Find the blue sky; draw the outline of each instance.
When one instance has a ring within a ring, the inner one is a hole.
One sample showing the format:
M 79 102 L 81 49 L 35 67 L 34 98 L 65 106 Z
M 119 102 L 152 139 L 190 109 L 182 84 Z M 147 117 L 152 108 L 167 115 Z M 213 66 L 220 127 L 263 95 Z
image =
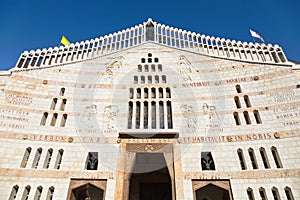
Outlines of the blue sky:
M 20 54 L 26 50 L 51 47 L 58 46 L 62 35 L 65 35 L 71 42 L 75 42 L 95 38 L 127 28 L 146 21 L 150 17 L 154 21 L 171 26 L 207 35 L 249 42 L 253 41 L 249 32 L 249 27 L 264 37 L 266 43 L 278 44 L 283 48 L 286 54 L 287 58 L 291 60 L 300 61 L 300 0 L 253 0 L 249 1 L 239 0 L 180 1 L 176 0 L 170 1 L 159 0 L 144 1 L 130 0 L 126 1 L 112 0 L 114 1 L 90 0 L 74 0 L 70 1 L 66 0 L 0 0 L 0 70 L 10 69 L 15 65 Z

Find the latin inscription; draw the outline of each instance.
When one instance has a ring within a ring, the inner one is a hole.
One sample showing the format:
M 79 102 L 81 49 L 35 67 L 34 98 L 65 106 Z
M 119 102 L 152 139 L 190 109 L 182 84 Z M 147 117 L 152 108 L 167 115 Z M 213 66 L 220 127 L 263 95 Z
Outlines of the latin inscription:
M 294 91 L 290 90 L 285 90 L 287 91 L 274 92 L 269 94 L 271 97 L 271 101 L 270 99 L 269 103 L 281 103 L 285 102 L 296 101 L 300 100 L 300 96 L 297 96 Z
M 6 103 L 12 104 L 15 105 L 19 105 L 28 106 L 32 104 L 32 97 L 21 95 L 12 94 L 8 94 L 5 99 Z
M 29 113 L 27 112 L 12 109 L 0 108 L 0 127 L 4 127 L 18 129 L 24 129 L 27 124 L 29 119 L 28 118 Z

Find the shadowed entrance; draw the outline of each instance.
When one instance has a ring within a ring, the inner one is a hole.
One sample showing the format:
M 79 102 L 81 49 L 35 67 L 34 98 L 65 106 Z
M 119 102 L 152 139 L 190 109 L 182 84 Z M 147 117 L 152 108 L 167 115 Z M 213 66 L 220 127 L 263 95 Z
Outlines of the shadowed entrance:
M 172 188 L 171 184 L 172 184 L 169 171 L 166 165 L 166 162 L 163 153 L 137 153 L 134 165 L 130 179 L 129 200 L 172 200 Z

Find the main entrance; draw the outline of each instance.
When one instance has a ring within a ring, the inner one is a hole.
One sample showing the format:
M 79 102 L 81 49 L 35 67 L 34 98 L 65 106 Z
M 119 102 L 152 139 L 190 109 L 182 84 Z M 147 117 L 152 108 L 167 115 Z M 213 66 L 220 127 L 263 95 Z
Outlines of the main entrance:
M 123 143 L 121 147 L 123 154 L 119 161 L 119 165 L 123 170 L 118 170 L 117 177 L 115 199 L 130 200 L 176 200 L 174 167 L 173 144 L 171 143 L 151 143 Z
M 172 200 L 172 185 L 170 175 L 164 157 L 162 153 L 137 153 L 134 166 L 131 175 L 130 179 L 129 200 Z
M 230 183 L 229 180 L 220 180 L 216 181 L 212 180 L 211 181 L 207 180 L 193 180 L 194 199 L 197 200 L 233 200 L 230 187 Z

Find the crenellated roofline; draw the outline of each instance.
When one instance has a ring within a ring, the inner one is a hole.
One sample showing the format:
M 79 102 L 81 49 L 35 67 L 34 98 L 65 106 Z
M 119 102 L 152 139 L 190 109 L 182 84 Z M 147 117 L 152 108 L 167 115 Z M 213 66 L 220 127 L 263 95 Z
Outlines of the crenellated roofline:
M 40 49 L 28 51 L 24 51 L 20 56 L 15 66 L 11 71 L 15 71 L 48 67 L 76 62 L 115 52 L 135 46 L 149 41 L 188 51 L 195 52 L 210 56 L 226 59 L 249 62 L 271 64 L 292 65 L 294 64 L 288 61 L 281 47 L 277 45 L 254 43 L 249 43 L 210 36 L 175 28 L 152 21 L 150 17 L 148 21 L 130 28 L 97 38 L 89 40 L 73 43 L 69 46 L 63 46 L 45 49 Z

